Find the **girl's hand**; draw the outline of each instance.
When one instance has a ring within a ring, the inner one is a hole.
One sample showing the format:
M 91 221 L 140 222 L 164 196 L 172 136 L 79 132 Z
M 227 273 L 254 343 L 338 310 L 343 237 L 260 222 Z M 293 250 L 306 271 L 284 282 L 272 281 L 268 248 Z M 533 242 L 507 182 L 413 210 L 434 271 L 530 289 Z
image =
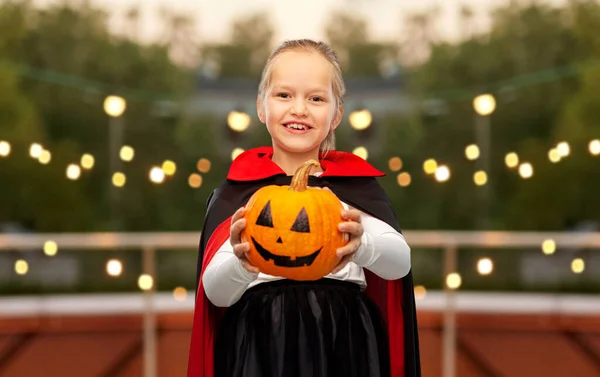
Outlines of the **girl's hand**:
M 245 207 L 242 207 L 236 211 L 232 217 L 231 221 L 230 236 L 230 240 L 234 253 L 240 260 L 243 267 L 249 272 L 255 274 L 259 273 L 259 269 L 252 265 L 251 265 L 246 256 L 246 253 L 250 250 L 250 246 L 248 242 L 242 242 L 241 237 L 241 233 L 246 226 L 246 219 L 243 218 L 245 211 Z
M 341 222 L 338 226 L 339 230 L 349 237 L 349 242 L 343 247 L 337 250 L 337 255 L 342 258 L 339 264 L 333 269 L 331 273 L 334 274 L 338 272 L 346 266 L 349 262 L 353 260 L 357 251 L 361 245 L 361 238 L 364 232 L 364 231 L 360 218 L 361 213 L 359 210 L 351 208 L 351 209 L 342 211 L 342 217 L 347 221 Z

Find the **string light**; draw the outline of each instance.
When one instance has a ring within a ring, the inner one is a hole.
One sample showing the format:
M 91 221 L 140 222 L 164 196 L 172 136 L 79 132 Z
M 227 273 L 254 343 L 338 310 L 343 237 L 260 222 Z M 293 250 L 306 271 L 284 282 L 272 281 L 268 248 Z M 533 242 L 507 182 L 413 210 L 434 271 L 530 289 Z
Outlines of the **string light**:
M 450 170 L 447 166 L 443 165 L 442 165 L 437 168 L 435 173 L 435 177 L 438 182 L 445 182 L 449 180 L 450 176 Z
M 424 162 L 423 167 L 423 171 L 424 169 L 425 173 L 430 175 L 435 173 L 438 167 L 437 161 L 434 159 L 428 159 Z
M 407 172 L 403 172 L 397 175 L 397 182 L 399 186 L 404 187 L 406 187 L 410 185 L 411 183 L 411 175 Z
M 49 240 L 45 242 L 43 248 L 44 254 L 46 254 L 48 256 L 53 256 L 57 254 L 58 248 L 58 247 L 55 241 Z
M 366 129 L 371 125 L 372 121 L 372 115 L 370 111 L 366 109 L 361 110 L 357 110 L 352 112 L 349 116 L 349 120 L 351 127 L 357 130 L 362 130 Z
M 234 148 L 231 154 L 231 159 L 234 160 L 242 153 L 244 152 L 244 149 L 240 148 Z
M 41 145 L 37 143 L 34 143 L 30 145 L 29 153 L 32 158 L 37 159 L 41 156 L 43 149 L 43 148 Z
M 484 171 L 477 171 L 476 173 L 475 171 L 473 178 L 476 185 L 481 186 L 485 185 L 486 184 L 488 180 L 487 173 Z
M 570 145 L 566 142 L 560 142 L 557 146 L 556 148 L 558 152 L 561 157 L 565 157 L 569 156 L 570 152 Z
M 51 153 L 47 150 L 44 149 L 40 154 L 38 161 L 42 164 L 46 165 L 47 164 L 51 161 Z
M 489 94 L 483 94 L 476 97 L 473 102 L 473 106 L 475 110 L 478 114 L 482 116 L 486 116 L 490 115 L 495 111 L 496 105 L 496 101 L 493 95 Z
M 519 167 L 519 172 L 520 176 L 524 179 L 528 179 L 532 177 L 533 175 L 533 168 L 531 164 L 527 162 L 523 162 Z
M 233 130 L 237 132 L 242 132 L 246 130 L 250 124 L 251 120 L 250 116 L 244 112 L 232 111 L 227 115 L 227 122 L 229 127 Z
M 173 291 L 173 297 L 175 301 L 183 302 L 184 301 L 187 299 L 187 294 L 188 296 L 187 290 L 183 287 L 176 287 Z
M 388 166 L 391 171 L 395 172 L 401 170 L 403 166 L 403 162 L 402 161 L 399 157 L 395 156 L 396 157 L 391 157 L 388 161 Z
M 491 259 L 486 257 L 487 258 L 482 258 L 478 260 L 477 265 L 477 270 L 479 274 L 484 275 L 488 275 L 492 273 L 494 267 L 493 262 Z
M 549 160 L 553 163 L 559 163 L 562 158 L 561 154 L 560 153 L 557 148 L 553 148 L 548 152 L 548 156 Z
M 126 145 L 121 147 L 120 152 L 120 158 L 124 161 L 129 162 L 133 160 L 135 153 L 134 149 L 130 146 Z
M 426 288 L 422 285 L 418 285 L 414 287 L 414 291 L 415 299 L 419 300 L 423 300 L 426 296 L 427 292 Z
M 87 170 L 88 170 L 92 169 L 95 163 L 95 161 L 94 157 L 90 154 L 86 154 L 88 153 L 82 155 L 80 163 L 81 167 Z
M 160 167 L 152 167 L 149 174 L 150 180 L 154 183 L 155 183 L 159 184 L 163 182 L 165 178 L 165 175 L 163 171 Z
M 589 142 L 588 148 L 589 152 L 594 156 L 596 156 L 600 155 L 600 140 L 598 139 L 596 139 Z M 0 144 L 0 156 L 1 154 L 1 142 Z
M 165 161 L 164 161 L 162 165 L 162 169 L 165 174 L 165 175 L 170 176 L 174 175 L 176 171 L 176 165 L 173 161 L 167 160 Z
M 546 255 L 551 255 L 555 253 L 556 249 L 556 245 L 555 241 L 551 239 L 547 239 L 542 242 L 542 252 Z
M 120 96 L 110 95 L 105 98 L 104 105 L 104 112 L 111 117 L 119 117 L 125 112 L 126 108 L 126 100 Z
M 202 158 L 198 160 L 197 165 L 197 170 L 202 173 L 207 173 L 209 172 L 211 168 L 211 161 L 205 158 Z
M 352 153 L 360 157 L 365 160 L 367 160 L 368 156 L 368 151 L 365 147 L 361 146 L 355 148 Z
M 457 289 L 461 286 L 462 282 L 462 279 L 459 273 L 454 272 L 447 275 L 446 279 L 446 283 L 447 287 L 453 290 Z
M 194 188 L 198 188 L 201 187 L 203 179 L 202 180 L 202 176 L 196 173 L 192 173 L 189 177 L 188 179 L 188 183 L 190 187 Z
M 143 274 L 139 276 L 138 281 L 138 286 L 141 290 L 146 291 L 150 290 L 153 286 L 153 277 L 147 274 Z
M 81 174 L 81 170 L 79 166 L 74 164 L 70 164 L 67 168 L 66 173 L 67 178 L 71 180 L 77 180 L 80 176 Z
M 22 259 L 20 259 L 15 262 L 15 272 L 20 275 L 24 275 L 28 273 L 29 267 L 28 262 Z
M 465 155 L 468 160 L 475 160 L 479 158 L 480 156 L 480 150 L 478 146 L 474 144 L 471 144 L 465 148 Z
M 583 259 L 581 258 L 574 258 L 571 264 L 571 268 L 574 274 L 581 274 L 585 269 L 585 263 Z
M 123 271 L 123 265 L 121 261 L 117 259 L 111 259 L 107 261 L 106 266 L 106 271 L 109 276 L 116 277 L 121 275 Z
M 6 157 L 10 154 L 11 150 L 11 146 L 9 142 L 5 141 L 0 141 L 0 156 L 2 157 Z
M 519 164 L 519 158 L 516 152 L 509 152 L 505 157 L 505 163 L 508 168 L 514 168 L 518 166 Z
M 124 173 L 120 172 L 115 172 L 112 177 L 112 182 L 114 186 L 119 187 L 123 187 L 126 183 L 126 177 Z

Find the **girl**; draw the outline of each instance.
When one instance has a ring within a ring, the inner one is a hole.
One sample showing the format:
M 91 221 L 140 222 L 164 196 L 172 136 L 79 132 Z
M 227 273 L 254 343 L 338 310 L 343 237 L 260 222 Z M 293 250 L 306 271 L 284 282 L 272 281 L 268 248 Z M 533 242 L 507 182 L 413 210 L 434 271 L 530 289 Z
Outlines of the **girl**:
M 187 377 L 313 377 L 336 376 L 376 377 L 420 377 L 418 341 L 409 247 L 402 236 L 389 200 L 375 178 L 385 174 L 353 154 L 333 151 L 334 131 L 342 120 L 345 87 L 336 54 L 325 44 L 308 40 L 287 41 L 273 51 L 264 69 L 257 97 L 257 113 L 272 138 L 272 147 L 261 147 L 244 152 L 232 163 L 225 182 L 211 194 L 200 242 L 197 295 Z M 275 184 L 286 185 L 297 168 L 309 159 L 318 159 L 321 165 L 310 178 L 309 185 L 329 189 L 339 197 L 345 209 L 340 218 L 339 231 L 349 235 L 349 243 L 338 251 L 341 261 L 326 278 L 313 282 L 298 282 L 264 274 L 251 265 L 245 257 L 250 245 L 241 241 L 240 234 L 246 225 L 244 206 L 252 194 L 262 186 Z

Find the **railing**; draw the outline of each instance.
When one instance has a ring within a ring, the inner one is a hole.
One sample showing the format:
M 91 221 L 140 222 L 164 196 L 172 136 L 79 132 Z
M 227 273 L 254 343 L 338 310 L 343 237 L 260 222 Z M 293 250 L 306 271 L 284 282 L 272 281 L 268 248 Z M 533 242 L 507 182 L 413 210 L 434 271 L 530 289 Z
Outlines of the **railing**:
M 11 234 L 0 235 L 0 250 L 40 250 L 47 240 L 54 240 L 61 250 L 110 249 L 140 249 L 142 253 L 142 272 L 155 277 L 155 253 L 157 249 L 186 248 L 193 249 L 198 247 L 199 237 L 198 232 L 171 232 L 169 233 L 122 233 L 36 234 L 31 235 Z M 456 270 L 458 249 L 462 247 L 511 248 L 525 247 L 530 248 L 540 247 L 544 240 L 551 239 L 560 247 L 600 249 L 600 232 L 579 233 L 525 232 L 463 232 L 441 231 L 405 231 L 404 236 L 412 248 L 440 248 L 444 250 L 444 276 Z M 456 330 L 457 292 L 445 286 L 444 290 L 443 371 L 443 377 L 456 377 Z M 144 311 L 144 377 L 157 377 L 156 358 L 156 312 L 154 304 L 155 290 L 151 288 L 143 293 Z

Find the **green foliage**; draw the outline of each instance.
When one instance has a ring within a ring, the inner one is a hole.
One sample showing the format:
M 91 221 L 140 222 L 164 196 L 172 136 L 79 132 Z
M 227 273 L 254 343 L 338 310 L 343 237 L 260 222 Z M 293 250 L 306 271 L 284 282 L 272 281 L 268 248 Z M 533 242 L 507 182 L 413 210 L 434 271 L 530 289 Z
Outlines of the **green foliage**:
M 442 103 L 445 110 L 442 114 L 430 115 L 426 106 L 416 109 L 420 117 L 424 135 L 419 145 L 421 161 L 433 157 L 452 166 L 452 177 L 443 189 L 418 190 L 417 199 L 426 204 L 431 197 L 437 198 L 438 218 L 428 217 L 427 224 L 448 229 L 474 229 L 477 221 L 476 202 L 472 200 L 480 189 L 475 187 L 471 179 L 476 166 L 464 158 L 464 148 L 475 141 L 475 126 L 472 100 L 477 93 L 492 92 L 498 101 L 497 108 L 491 118 L 491 169 L 489 176 L 492 189 L 492 226 L 497 229 L 560 230 L 573 221 L 598 220 L 598 215 L 586 210 L 581 201 L 594 197 L 586 189 L 594 187 L 596 163 L 585 151 L 587 142 L 598 133 L 598 125 L 590 120 L 594 117 L 597 92 L 593 76 L 575 75 L 585 71 L 562 68 L 567 67 L 586 67 L 597 76 L 598 36 L 600 32 L 600 23 L 593 22 L 600 16 L 600 6 L 597 2 L 583 1 L 559 8 L 544 5 L 508 6 L 497 9 L 493 15 L 493 23 L 489 33 L 473 36 L 459 43 L 429 43 L 430 55 L 425 63 L 413 69 L 411 91 L 426 104 L 432 100 Z M 522 159 L 534 165 L 534 177 L 529 180 L 520 179 L 517 173 L 504 165 L 504 155 L 512 151 L 517 152 Z M 572 156 L 557 165 L 548 162 L 548 151 L 563 139 L 571 143 Z M 439 195 L 432 196 L 431 190 L 440 190 Z

